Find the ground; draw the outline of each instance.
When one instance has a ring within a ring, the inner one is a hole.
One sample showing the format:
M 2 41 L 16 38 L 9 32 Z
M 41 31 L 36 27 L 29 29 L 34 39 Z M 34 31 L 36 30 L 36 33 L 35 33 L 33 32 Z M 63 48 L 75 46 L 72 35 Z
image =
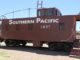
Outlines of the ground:
M 28 44 L 29 46 L 27 47 L 7 47 L 3 44 L 1 44 L 2 46 L 0 48 L 0 60 L 80 60 L 80 59 L 71 57 L 69 57 L 69 53 L 58 51 L 52 51 L 47 48 L 46 47 L 48 46 L 46 44 L 43 46 L 46 46 L 45 48 L 38 48 L 32 47 L 29 45 L 33 45 L 32 44 Z

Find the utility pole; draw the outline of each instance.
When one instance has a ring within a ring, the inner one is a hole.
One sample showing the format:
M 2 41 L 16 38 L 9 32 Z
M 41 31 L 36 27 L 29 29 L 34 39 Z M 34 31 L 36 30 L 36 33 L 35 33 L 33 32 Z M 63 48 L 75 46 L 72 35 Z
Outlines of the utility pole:
M 29 18 L 30 16 L 30 10 L 32 9 L 28 8 L 29 12 Z
M 42 8 L 43 8 L 43 1 L 39 2 L 41 1 L 37 0 L 37 9 Z
M 14 9 L 13 11 L 13 20 L 14 18 Z
M 2 18 L 0 19 L 7 19 L 5 15 L 1 15 Z

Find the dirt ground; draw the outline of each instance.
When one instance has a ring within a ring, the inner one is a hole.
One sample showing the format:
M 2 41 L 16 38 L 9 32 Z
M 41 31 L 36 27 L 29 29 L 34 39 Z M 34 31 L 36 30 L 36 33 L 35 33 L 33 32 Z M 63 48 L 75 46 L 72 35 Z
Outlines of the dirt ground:
M 45 43 L 44 47 L 46 48 L 39 48 L 31 47 L 32 44 L 27 44 L 30 46 L 24 47 L 6 47 L 4 43 L 0 44 L 2 45 L 0 48 L 0 60 L 80 60 L 80 59 L 71 57 L 69 57 L 68 53 L 59 51 L 52 51 L 47 48 L 46 49 L 47 45 Z

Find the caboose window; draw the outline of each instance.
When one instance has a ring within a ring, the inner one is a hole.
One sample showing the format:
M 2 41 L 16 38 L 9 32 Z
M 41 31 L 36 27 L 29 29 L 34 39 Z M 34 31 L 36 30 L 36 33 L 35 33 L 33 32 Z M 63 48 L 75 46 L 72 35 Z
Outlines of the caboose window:
M 45 11 L 42 10 L 38 11 L 38 16 L 44 16 L 44 12 Z
M 53 14 L 52 10 L 47 10 L 47 15 L 52 15 Z
M 9 31 L 9 25 L 6 24 L 4 28 L 5 28 L 6 31 Z
M 58 10 L 56 13 L 58 14 L 55 15 L 60 16 L 61 16 L 61 14 Z
M 59 23 L 59 30 L 64 30 L 64 23 Z
M 20 30 L 20 25 L 18 24 L 16 24 L 16 30 Z
M 28 29 L 30 32 L 33 28 L 33 24 L 28 24 Z

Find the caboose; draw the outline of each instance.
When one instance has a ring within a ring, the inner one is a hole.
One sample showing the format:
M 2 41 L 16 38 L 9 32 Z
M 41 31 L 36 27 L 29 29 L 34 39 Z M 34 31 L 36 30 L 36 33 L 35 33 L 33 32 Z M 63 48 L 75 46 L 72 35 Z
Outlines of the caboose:
M 8 46 L 24 46 L 27 44 L 25 43 L 32 42 L 34 47 L 42 47 L 43 44 L 46 43 L 48 44 L 49 48 L 53 50 L 57 49 L 61 49 L 70 50 L 73 46 L 77 46 L 78 44 L 78 47 L 80 42 L 79 39 L 76 39 L 76 21 L 80 21 L 80 15 L 71 15 L 63 16 L 60 11 L 56 8 L 40 8 L 42 9 L 38 9 L 37 12 L 37 17 L 23 18 L 8 19 L 4 19 L 2 20 L 1 35 L 1 39 L 2 37 L 5 41 L 5 44 Z

